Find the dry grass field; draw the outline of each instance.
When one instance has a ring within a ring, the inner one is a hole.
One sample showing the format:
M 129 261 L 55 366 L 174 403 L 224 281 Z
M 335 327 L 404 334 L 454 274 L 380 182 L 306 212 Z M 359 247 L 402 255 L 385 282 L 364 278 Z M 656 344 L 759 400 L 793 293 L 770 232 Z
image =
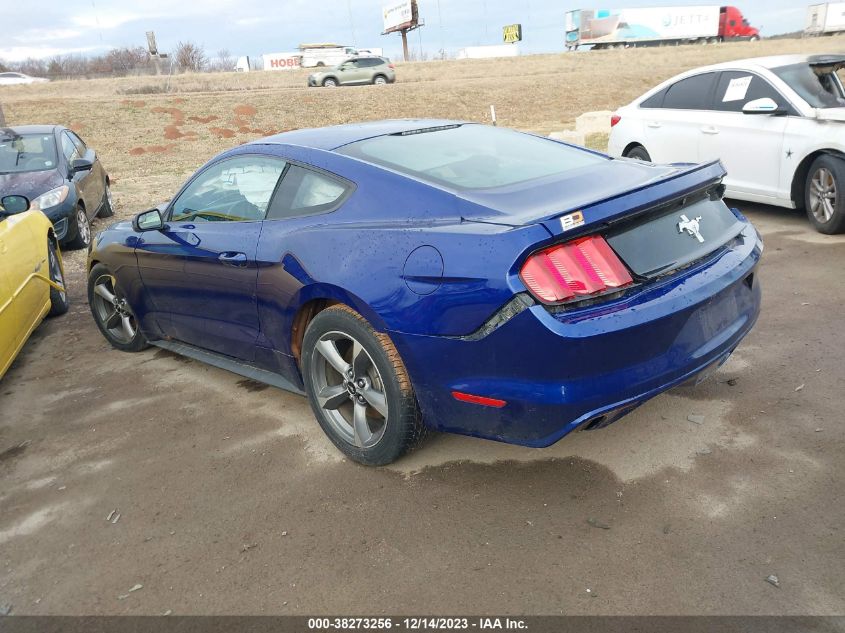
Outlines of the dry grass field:
M 385 87 L 368 86 L 330 90 L 305 88 L 307 71 L 206 74 L 53 82 L 49 84 L 4 88 L 0 93 L 8 124 L 57 123 L 69 125 L 97 150 L 113 179 L 118 218 L 169 198 L 182 181 L 210 157 L 227 148 L 282 130 L 385 118 L 437 117 L 489 121 L 489 105 L 495 104 L 499 124 L 540 133 L 571 127 L 576 116 L 586 111 L 612 109 L 626 103 L 656 83 L 686 69 L 705 64 L 746 57 L 787 53 L 845 51 L 845 37 L 807 40 L 784 40 L 729 44 L 529 56 L 514 58 L 397 64 L 397 84 Z

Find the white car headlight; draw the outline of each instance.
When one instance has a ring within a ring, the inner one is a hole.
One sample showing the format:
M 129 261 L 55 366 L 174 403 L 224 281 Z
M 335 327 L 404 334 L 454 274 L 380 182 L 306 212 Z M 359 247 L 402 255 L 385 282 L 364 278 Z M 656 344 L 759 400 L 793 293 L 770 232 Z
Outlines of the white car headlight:
M 69 187 L 66 185 L 62 185 L 39 196 L 31 202 L 31 207 L 40 209 L 41 211 L 46 210 L 61 204 L 67 198 L 69 191 Z

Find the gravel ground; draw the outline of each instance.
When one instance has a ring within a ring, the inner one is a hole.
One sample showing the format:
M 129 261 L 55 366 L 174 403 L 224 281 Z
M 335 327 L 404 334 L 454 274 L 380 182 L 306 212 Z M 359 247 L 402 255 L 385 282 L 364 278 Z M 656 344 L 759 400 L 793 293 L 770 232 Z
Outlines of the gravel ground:
M 766 249 L 760 271 L 765 300 L 759 322 L 729 362 L 704 384 L 663 394 L 608 429 L 574 435 L 545 450 L 531 450 L 457 436 L 439 435 L 390 468 L 370 469 L 345 461 L 321 433 L 304 399 L 153 348 L 133 356 L 111 350 L 97 330 L 86 307 L 82 253 L 68 255 L 71 312 L 41 325 L 0 385 L 0 601 L 16 614 L 356 614 L 404 613 L 649 614 L 845 614 L 845 533 L 841 311 L 844 299 L 845 238 L 818 235 L 798 213 L 761 206 L 741 205 L 764 234 Z M 779 588 L 765 580 L 777 575 Z

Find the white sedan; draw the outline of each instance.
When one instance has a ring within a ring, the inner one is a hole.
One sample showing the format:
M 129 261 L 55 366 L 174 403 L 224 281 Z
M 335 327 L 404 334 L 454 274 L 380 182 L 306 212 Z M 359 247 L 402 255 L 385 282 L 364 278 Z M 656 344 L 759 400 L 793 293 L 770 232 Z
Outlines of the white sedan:
M 15 72 L 0 72 L 0 85 L 26 84 L 47 82 L 49 80 L 45 78 L 35 77 L 30 76 L 23 73 Z
M 816 229 L 824 233 L 845 232 L 845 89 L 836 71 L 845 67 L 845 55 L 794 55 L 748 59 L 698 68 L 671 78 L 612 114 L 609 154 L 660 163 L 722 161 L 728 173 L 724 181 L 727 197 L 805 210 Z

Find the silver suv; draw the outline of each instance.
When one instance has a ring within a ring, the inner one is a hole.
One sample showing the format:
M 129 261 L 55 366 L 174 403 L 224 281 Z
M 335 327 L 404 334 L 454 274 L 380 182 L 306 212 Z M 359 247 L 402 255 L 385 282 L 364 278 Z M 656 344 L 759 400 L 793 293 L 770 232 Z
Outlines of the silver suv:
M 389 59 L 380 57 L 353 57 L 334 67 L 321 72 L 312 73 L 308 78 L 308 86 L 335 87 L 341 85 L 353 85 L 372 84 L 381 85 L 395 82 L 395 74 L 394 65 Z

